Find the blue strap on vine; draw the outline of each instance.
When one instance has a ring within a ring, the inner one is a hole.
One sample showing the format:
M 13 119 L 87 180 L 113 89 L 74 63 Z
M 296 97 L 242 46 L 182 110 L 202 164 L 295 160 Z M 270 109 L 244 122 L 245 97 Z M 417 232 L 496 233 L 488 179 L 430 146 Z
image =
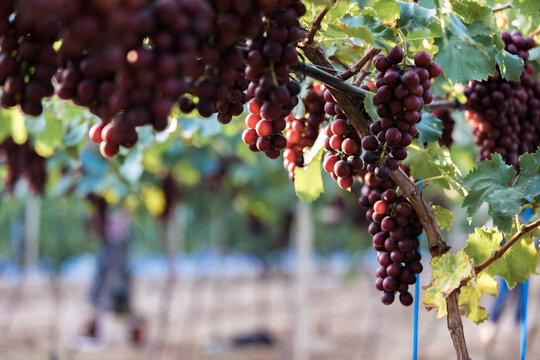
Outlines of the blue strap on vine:
M 526 279 L 522 288 L 521 307 L 522 308 L 521 315 L 521 344 L 520 348 L 521 360 L 525 360 L 526 356 L 527 332 L 527 313 L 528 297 L 528 293 L 529 279 Z M 527 222 L 531 218 L 532 214 L 532 209 L 526 207 L 524 217 Z M 526 199 L 530 202 L 530 197 Z
M 419 304 L 419 300 L 420 274 L 415 274 L 416 278 L 414 298 L 413 333 L 413 354 L 412 359 L 417 360 L 418 340 L 418 326 Z M 418 188 L 422 186 L 422 178 L 419 178 Z M 422 246 L 419 246 L 418 251 L 420 252 Z M 421 240 L 421 236 L 418 236 L 418 239 Z

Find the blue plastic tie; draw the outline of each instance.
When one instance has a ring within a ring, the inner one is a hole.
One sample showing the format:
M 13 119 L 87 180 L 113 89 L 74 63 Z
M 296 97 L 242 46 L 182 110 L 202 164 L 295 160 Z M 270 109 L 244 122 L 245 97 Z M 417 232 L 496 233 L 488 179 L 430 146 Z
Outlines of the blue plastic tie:
M 529 279 L 526 279 L 522 288 L 521 307 L 522 307 L 521 316 L 521 338 L 520 355 L 521 353 L 520 359 L 525 360 L 526 356 L 527 332 L 527 315 L 528 295 Z M 527 222 L 531 218 L 532 214 L 532 209 L 526 207 L 524 217 Z M 530 197 L 526 199 L 530 202 Z
M 416 274 L 415 292 L 414 297 L 414 312 L 413 319 L 414 317 L 413 324 L 413 354 L 412 359 L 417 360 L 418 346 L 418 325 L 419 305 L 419 301 L 420 275 Z M 418 187 L 422 187 L 422 178 L 419 178 L 419 182 Z M 418 250 L 420 253 L 421 247 L 420 245 Z M 418 236 L 418 239 L 421 240 L 421 236 Z

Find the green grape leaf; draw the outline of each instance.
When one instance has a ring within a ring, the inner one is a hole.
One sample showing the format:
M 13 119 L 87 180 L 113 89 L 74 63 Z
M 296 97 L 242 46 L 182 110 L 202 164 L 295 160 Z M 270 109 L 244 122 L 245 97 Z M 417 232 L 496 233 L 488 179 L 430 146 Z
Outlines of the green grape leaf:
M 376 108 L 373 103 L 374 92 L 370 92 L 365 94 L 365 97 L 363 103 L 365 109 L 371 118 L 371 119 L 375 121 L 379 119 L 379 117 L 377 114 Z
M 299 199 L 304 202 L 309 203 L 317 199 L 324 191 L 324 187 L 321 172 L 321 162 L 323 151 L 323 147 L 320 147 L 311 161 L 304 168 L 297 167 L 294 172 L 295 181 L 294 182 L 295 191 Z
M 400 2 L 399 6 L 400 8 L 400 14 L 397 23 L 401 29 L 405 29 L 409 33 L 410 33 L 427 28 L 431 23 L 437 20 L 435 17 L 436 11 L 432 9 L 428 9 L 413 3 L 407 2 Z
M 7 137 L 11 136 L 14 142 L 18 144 L 22 144 L 26 142 L 28 138 L 28 132 L 22 115 L 20 111 L 16 109 L 0 109 L 0 141 L 3 141 Z
M 494 225 L 504 232 L 511 231 L 513 217 L 520 212 L 527 196 L 534 197 L 540 195 L 540 180 L 539 150 L 534 154 L 530 154 L 520 157 L 520 168 L 523 173 L 516 180 L 515 184 L 511 187 L 510 186 L 516 174 L 514 168 L 504 163 L 499 153 L 493 154 L 492 159 L 479 162 L 478 167 L 470 172 L 463 180 L 463 186 L 469 191 L 462 205 L 467 208 L 467 215 L 470 221 L 483 201 L 488 203 L 488 213 L 493 220 Z
M 461 186 L 461 175 L 460 171 L 451 159 L 449 151 L 446 147 L 439 147 L 437 143 L 429 143 L 426 148 L 416 140 L 408 149 L 409 153 L 407 157 L 402 163 L 408 166 L 411 170 L 411 175 L 416 179 L 422 178 L 429 179 L 428 182 L 433 182 L 447 189 L 455 189 L 461 196 L 465 195 Z
M 441 206 L 437 205 L 432 205 L 432 207 L 434 211 L 437 223 L 437 225 L 443 229 L 448 230 L 450 230 L 452 226 L 453 220 L 453 216 L 451 211 Z
M 447 314 L 445 299 L 451 292 L 460 286 L 461 281 L 473 275 L 473 266 L 468 256 L 462 250 L 455 254 L 446 253 L 439 257 L 436 257 L 431 260 L 431 267 L 432 271 L 431 282 L 425 289 L 423 300 L 424 305 L 427 310 L 438 308 L 437 319 Z
M 478 324 L 483 322 L 489 317 L 484 307 L 480 306 L 479 302 L 482 296 L 481 290 L 476 287 L 470 282 L 465 285 L 466 286 L 461 287 L 459 297 L 460 314 L 466 316 L 470 320 Z
M 505 279 L 509 288 L 514 288 L 517 282 L 523 282 L 532 274 L 536 274 L 536 267 L 539 257 L 532 237 L 529 233 L 528 236 L 523 236 L 498 259 L 486 268 L 484 272 L 492 276 L 500 276 Z M 498 250 L 503 239 L 502 233 L 495 229 L 483 228 L 475 228 L 475 232 L 469 236 L 464 250 L 471 258 L 476 266 L 490 257 L 494 251 Z
M 494 17 L 491 8 L 485 5 L 480 4 L 476 1 L 464 0 L 456 0 L 451 3 L 453 12 L 459 16 L 467 23 L 471 23 L 477 20 L 483 23 L 487 24 L 494 25 Z
M 496 58 L 502 77 L 507 80 L 519 80 L 521 76 L 523 69 L 523 60 L 519 56 L 511 54 L 505 50 L 501 50 L 497 55 Z
M 442 121 L 433 114 L 424 112 L 422 114 L 422 120 L 416 125 L 418 129 L 418 136 L 421 142 L 425 142 L 430 143 L 437 141 L 440 137 L 442 133 L 442 127 L 443 129 Z
M 453 82 L 458 83 L 467 84 L 471 79 L 480 80 L 485 80 L 494 73 L 496 63 L 495 59 L 496 55 L 502 47 L 501 42 L 493 37 L 492 33 L 486 25 L 478 22 L 466 26 L 456 15 L 450 14 L 449 18 L 446 24 L 444 36 L 435 39 L 434 44 L 440 50 L 434 55 L 434 60 L 440 64 L 447 78 Z M 460 62 L 455 60 L 460 58 Z
M 376 17 L 375 11 L 371 8 L 367 8 L 360 14 L 355 16 L 348 14 L 339 20 L 341 27 L 351 29 L 353 32 L 351 36 L 356 37 L 368 43 L 377 47 L 386 49 L 388 51 L 394 47 L 396 43 L 396 34 L 397 30 L 395 28 L 382 25 L 380 21 Z M 370 31 L 369 37 L 367 35 L 366 28 Z M 356 34 L 353 31 L 360 31 Z M 353 30 L 357 28 L 360 30 Z
M 372 0 L 372 6 L 376 13 L 379 19 L 383 22 L 394 22 L 400 15 L 400 6 L 396 0 Z
M 518 9 L 518 11 L 524 15 L 529 16 L 537 15 L 540 10 L 540 2 L 537 0 L 516 0 L 511 3 L 513 7 Z
M 513 188 L 518 189 L 528 196 L 533 197 L 540 195 L 540 148 L 538 148 L 534 154 L 526 153 L 520 156 L 518 161 L 520 168 L 520 172 L 513 185 Z

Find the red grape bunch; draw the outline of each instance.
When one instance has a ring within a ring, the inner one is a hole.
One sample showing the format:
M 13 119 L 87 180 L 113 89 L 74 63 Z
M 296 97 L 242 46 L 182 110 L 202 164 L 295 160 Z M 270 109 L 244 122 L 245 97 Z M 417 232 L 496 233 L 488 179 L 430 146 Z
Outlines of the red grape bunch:
M 389 178 L 382 180 L 369 171 L 364 177 L 364 186 L 358 203 L 363 207 L 368 208 L 366 218 L 370 223 L 368 230 L 373 237 L 373 247 L 378 252 L 377 259 L 380 266 L 377 270 L 375 286 L 378 290 L 383 292 L 381 300 L 384 304 L 389 305 L 394 301 L 396 292 L 400 292 L 399 299 L 403 305 L 408 306 L 412 304 L 413 298 L 408 290 L 409 286 L 416 282 L 415 274 L 419 274 L 422 270 L 421 257 L 419 250 L 420 243 L 418 237 L 422 233 L 423 229 L 414 208 L 406 198 L 396 192 L 396 184 Z
M 422 108 L 433 100 L 433 96 L 429 90 L 431 86 L 431 79 L 441 75 L 441 67 L 436 63 L 431 61 L 430 55 L 424 51 L 418 52 L 414 57 L 415 66 L 409 66 L 403 67 L 404 53 L 400 47 L 394 47 L 387 56 L 380 54 L 375 57 L 373 62 L 378 72 L 376 85 L 377 91 L 373 99 L 373 103 L 377 108 L 377 113 L 380 119 L 374 122 L 370 128 L 372 135 L 365 137 L 362 141 L 362 146 L 365 151 L 363 158 L 368 170 L 373 173 L 380 179 L 387 179 L 391 170 L 396 170 L 399 166 L 399 160 L 404 160 L 408 154 L 406 148 L 417 134 L 417 129 L 416 125 L 421 119 Z
M 498 66 L 494 75 L 489 77 L 487 81 L 471 81 L 464 93 L 467 98 L 466 107 L 466 117 L 472 124 L 476 143 L 479 147 L 480 159 L 490 159 L 492 153 L 499 153 L 505 162 L 517 168 L 519 155 L 533 151 L 540 143 L 540 82 L 532 78 L 533 66 L 527 62 L 528 52 L 535 44 L 532 38 L 523 38 L 520 33 L 516 32 L 511 35 L 504 31 L 501 35 L 505 43 L 505 47 L 508 52 L 519 55 L 525 62 L 520 81 L 508 81 L 501 76 Z
M 57 70 L 56 52 L 53 45 L 58 40 L 59 20 L 55 10 L 56 0 L 22 0 L 20 1 L 2 1 L 0 5 L 0 85 L 2 89 L 0 93 L 0 104 L 4 109 L 18 105 L 23 113 L 33 116 L 38 116 L 43 112 L 42 99 L 53 95 L 54 91 L 51 79 Z
M 247 93 L 252 98 L 248 105 L 249 114 L 246 120 L 248 128 L 254 130 L 244 134 L 243 140 L 253 152 L 262 151 L 271 159 L 276 159 L 287 144 L 282 132 L 286 127 L 286 118 L 298 102 L 297 96 L 301 89 L 297 82 L 289 78 L 289 66 L 297 63 L 297 56 L 295 45 L 302 35 L 298 18 L 305 14 L 306 9 L 302 2 L 295 0 L 278 1 L 256 1 L 264 15 L 263 22 L 266 26 L 248 44 L 247 65 L 245 69 L 245 77 L 249 82 Z
M 325 132 L 327 136 L 325 143 L 325 148 L 327 151 L 324 158 L 323 167 L 326 172 L 330 173 L 333 179 L 337 181 L 339 186 L 343 189 L 347 189 L 351 187 L 353 183 L 354 177 L 360 175 L 364 165 L 361 156 L 362 150 L 360 137 L 339 106 L 328 89 L 324 93 L 324 98 L 326 102 L 324 108 L 326 113 L 334 118 L 331 121 L 325 128 Z
M 291 181 L 294 181 L 294 171 L 296 167 L 305 167 L 303 151 L 306 148 L 312 147 L 318 137 L 321 124 L 327 120 L 324 110 L 325 101 L 324 98 L 324 88 L 319 85 L 315 85 L 312 83 L 307 90 L 305 96 L 302 100 L 305 108 L 305 116 L 302 118 L 296 118 L 292 113 L 285 119 L 287 123 L 286 130 L 287 147 L 285 149 L 283 156 L 284 160 L 283 165 L 288 170 Z

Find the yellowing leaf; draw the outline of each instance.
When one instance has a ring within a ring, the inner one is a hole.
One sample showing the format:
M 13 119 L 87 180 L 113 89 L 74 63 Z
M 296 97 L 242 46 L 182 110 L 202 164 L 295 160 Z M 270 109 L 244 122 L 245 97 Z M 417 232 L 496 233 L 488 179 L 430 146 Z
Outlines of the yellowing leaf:
M 483 271 L 492 276 L 498 275 L 505 279 L 509 288 L 514 288 L 517 282 L 523 282 L 532 274 L 536 274 L 536 268 L 538 261 L 538 254 L 531 236 L 524 236 L 519 240 L 498 259 Z M 473 260 L 474 264 L 477 265 L 489 258 L 494 251 L 500 248 L 503 237 L 502 233 L 494 229 L 484 228 L 476 228 L 474 233 L 470 235 L 464 250 Z
M 299 199 L 304 202 L 309 203 L 318 198 L 324 191 L 324 187 L 321 174 L 321 161 L 323 152 L 323 148 L 321 147 L 307 166 L 303 168 L 299 167 L 296 168 L 294 173 L 295 179 L 294 184 L 296 193 Z
M 478 304 L 482 296 L 482 292 L 476 287 L 474 287 L 470 282 L 463 286 L 460 290 L 459 300 L 460 310 L 461 315 L 465 315 L 470 320 L 477 324 L 481 323 L 487 319 L 488 315 L 486 311 L 483 307 Z
M 488 295 L 496 297 L 498 294 L 498 284 L 496 280 L 491 276 L 488 274 L 484 272 L 477 276 L 476 281 L 476 283 L 479 290 Z
M 433 258 L 431 262 L 432 274 L 431 282 L 429 286 L 425 287 L 426 291 L 424 295 L 423 302 L 426 309 L 430 310 L 434 308 L 438 308 L 437 317 L 439 318 L 446 315 L 447 311 L 446 309 L 445 298 L 454 290 L 459 287 L 461 281 L 473 275 L 473 267 L 469 257 L 462 250 L 455 254 L 443 254 L 442 256 Z
M 435 215 L 438 226 L 446 230 L 450 230 L 452 226 L 453 219 L 452 212 L 449 210 L 441 206 L 437 205 L 432 205 Z

